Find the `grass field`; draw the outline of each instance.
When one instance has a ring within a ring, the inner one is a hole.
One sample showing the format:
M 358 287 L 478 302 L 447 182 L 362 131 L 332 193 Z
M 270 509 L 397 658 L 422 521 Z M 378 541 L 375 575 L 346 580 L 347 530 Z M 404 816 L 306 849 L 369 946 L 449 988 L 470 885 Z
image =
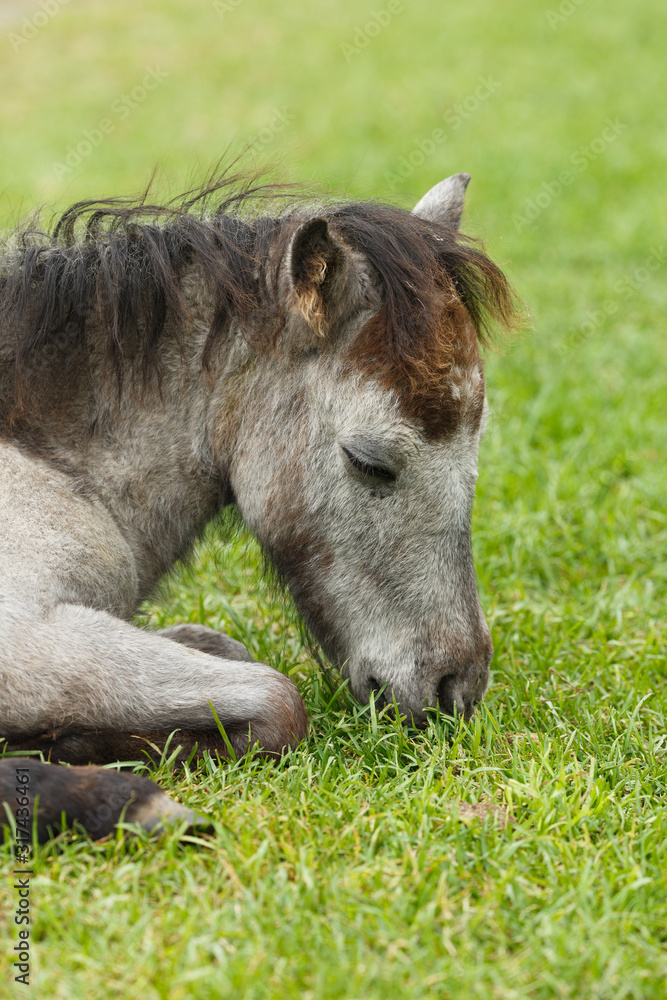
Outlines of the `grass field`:
M 473 175 L 465 224 L 504 265 L 531 313 L 530 330 L 486 363 L 492 419 L 481 449 L 473 542 L 482 598 L 495 638 L 494 678 L 484 706 L 472 723 L 412 733 L 360 706 L 306 657 L 288 616 L 263 585 L 252 540 L 238 539 L 217 559 L 212 538 L 190 573 L 182 572 L 141 616 L 151 626 L 191 620 L 227 628 L 260 658 L 292 674 L 306 697 L 313 724 L 309 738 L 279 767 L 251 760 L 176 773 L 165 760 L 156 777 L 182 800 L 214 819 L 216 833 L 201 843 L 117 841 L 97 845 L 71 833 L 39 850 L 32 886 L 33 928 L 32 995 L 42 998 L 269 998 L 413 1000 L 420 998 L 651 1000 L 667 997 L 667 710 L 664 612 L 666 576 L 667 146 L 664 6 L 661 0 L 606 0 L 442 3 L 267 0 L 63 2 L 46 19 L 35 3 L 0 2 L 0 222 L 7 225 L 34 206 L 137 191 L 157 164 L 162 185 L 174 191 L 234 143 L 252 142 L 257 163 L 278 158 L 287 177 L 355 197 L 390 197 L 409 206 L 443 175 L 465 169 Z M 0 996 L 22 995 L 11 966 L 15 935 L 11 853 L 1 851 Z

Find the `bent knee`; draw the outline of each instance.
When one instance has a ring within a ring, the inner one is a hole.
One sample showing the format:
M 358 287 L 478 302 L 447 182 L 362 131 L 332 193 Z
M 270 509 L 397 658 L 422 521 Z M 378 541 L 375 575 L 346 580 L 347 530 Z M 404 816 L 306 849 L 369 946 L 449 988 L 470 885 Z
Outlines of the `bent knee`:
M 265 691 L 265 696 L 258 711 L 254 713 L 244 734 L 237 730 L 237 739 L 232 741 L 235 752 L 243 752 L 251 746 L 258 745 L 259 750 L 264 756 L 279 757 L 285 752 L 295 748 L 308 732 L 308 718 L 304 702 L 295 684 L 286 676 L 276 671 Z
M 284 675 L 279 674 L 276 689 L 274 706 L 276 718 L 282 733 L 283 745 L 290 748 L 294 747 L 305 737 L 308 727 L 308 718 L 303 698 L 292 680 Z

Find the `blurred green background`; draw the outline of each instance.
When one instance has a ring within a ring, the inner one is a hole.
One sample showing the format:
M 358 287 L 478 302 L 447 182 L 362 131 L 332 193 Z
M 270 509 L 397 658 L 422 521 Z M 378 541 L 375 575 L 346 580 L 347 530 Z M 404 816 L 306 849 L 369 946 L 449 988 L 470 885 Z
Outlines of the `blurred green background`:
M 281 770 L 249 761 L 181 776 L 164 763 L 158 780 L 220 822 L 210 846 L 184 855 L 176 845 L 90 845 L 83 837 L 67 836 L 39 855 L 36 973 L 40 996 L 348 997 L 664 998 L 667 877 L 665 689 L 667 250 L 667 15 L 662 0 L 522 0 L 315 2 L 139 0 L 0 0 L 0 223 L 8 228 L 38 206 L 63 207 L 80 198 L 137 193 L 157 167 L 157 186 L 170 195 L 201 178 L 224 151 L 250 145 L 249 164 L 276 163 L 275 175 L 349 198 L 389 198 L 409 207 L 441 177 L 463 170 L 472 175 L 464 224 L 506 268 L 530 313 L 528 330 L 486 361 L 492 419 L 481 449 L 473 541 L 480 588 L 495 640 L 494 679 L 483 711 L 448 744 L 441 726 L 408 736 L 334 691 L 300 648 L 295 630 L 260 580 L 255 549 L 236 542 L 220 562 L 205 545 L 191 574 L 180 573 L 141 619 L 151 626 L 191 619 L 227 628 L 266 661 L 294 674 L 314 721 L 311 736 Z M 459 805 L 479 804 L 489 821 L 459 820 Z M 497 829 L 491 805 L 507 807 L 513 822 Z M 12 927 L 0 913 L 3 938 Z

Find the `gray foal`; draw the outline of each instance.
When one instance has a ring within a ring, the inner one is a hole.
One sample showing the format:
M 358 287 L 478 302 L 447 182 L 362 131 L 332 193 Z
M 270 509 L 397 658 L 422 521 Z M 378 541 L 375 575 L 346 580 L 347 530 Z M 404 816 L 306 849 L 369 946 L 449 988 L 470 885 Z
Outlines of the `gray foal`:
M 488 683 L 491 640 L 477 595 L 469 526 L 486 405 L 480 347 L 487 318 L 512 321 L 512 292 L 498 267 L 458 231 L 468 176 L 460 173 L 436 185 L 411 212 L 376 203 L 295 206 L 279 215 L 248 213 L 252 190 L 230 195 L 223 180 L 175 209 L 115 201 L 76 204 L 49 235 L 19 232 L 0 255 L 0 734 L 11 751 L 41 750 L 53 760 L 85 765 L 134 758 L 146 739 L 160 748 L 174 729 L 184 757 L 197 748 L 228 752 L 210 711 L 212 702 L 237 755 L 254 745 L 273 757 L 300 742 L 308 725 L 302 698 L 289 677 L 252 659 L 241 644 L 204 626 L 186 625 L 151 633 L 131 624 L 137 608 L 222 509 L 233 504 L 290 590 L 307 627 L 362 701 L 374 691 L 419 725 L 430 707 L 470 715 Z M 42 809 L 82 820 L 66 796 L 69 785 L 90 803 L 102 794 L 99 776 L 60 769 L 50 802 L 48 770 L 40 778 Z M 0 793 L 11 800 L 8 778 L 9 757 L 0 768 Z M 225 191 L 227 197 L 215 211 L 206 206 Z

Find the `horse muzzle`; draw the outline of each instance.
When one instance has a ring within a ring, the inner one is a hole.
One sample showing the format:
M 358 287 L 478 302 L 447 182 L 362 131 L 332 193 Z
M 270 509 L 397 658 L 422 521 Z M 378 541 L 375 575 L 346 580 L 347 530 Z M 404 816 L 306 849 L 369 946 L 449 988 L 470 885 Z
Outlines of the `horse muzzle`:
M 366 661 L 350 668 L 351 687 L 356 698 L 363 703 L 373 695 L 377 706 L 382 707 L 396 703 L 400 714 L 408 722 L 420 727 L 426 725 L 430 717 L 429 709 L 436 709 L 448 716 L 462 716 L 469 720 L 486 692 L 490 676 L 489 665 L 494 652 L 488 632 L 483 643 L 476 643 L 476 649 L 471 654 L 454 659 L 448 655 L 435 661 L 406 663 L 391 667 Z

